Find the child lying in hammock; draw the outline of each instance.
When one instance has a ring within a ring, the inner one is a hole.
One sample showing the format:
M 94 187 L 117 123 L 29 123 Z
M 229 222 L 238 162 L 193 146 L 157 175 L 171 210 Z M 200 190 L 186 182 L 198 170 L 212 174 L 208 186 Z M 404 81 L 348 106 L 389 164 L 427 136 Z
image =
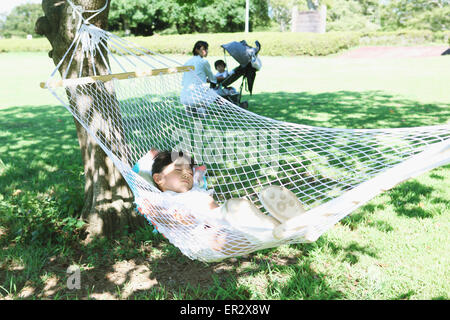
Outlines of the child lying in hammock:
M 155 156 L 152 168 L 152 177 L 155 184 L 161 191 L 174 197 L 178 203 L 183 203 L 186 207 L 194 210 L 198 212 L 209 212 L 215 215 L 219 215 L 231 225 L 241 230 L 247 228 L 266 230 L 271 230 L 285 221 L 304 212 L 303 207 L 294 194 L 285 188 L 276 186 L 270 186 L 262 190 L 259 196 L 261 201 L 271 216 L 264 214 L 257 208 L 249 200 L 241 198 L 229 199 L 221 206 L 218 205 L 207 191 L 193 185 L 193 175 L 194 159 L 180 152 L 161 151 Z M 218 251 L 222 251 L 226 249 L 228 240 L 226 236 L 220 239 L 216 237 L 213 241 L 211 247 Z M 178 222 L 183 223 L 181 218 Z

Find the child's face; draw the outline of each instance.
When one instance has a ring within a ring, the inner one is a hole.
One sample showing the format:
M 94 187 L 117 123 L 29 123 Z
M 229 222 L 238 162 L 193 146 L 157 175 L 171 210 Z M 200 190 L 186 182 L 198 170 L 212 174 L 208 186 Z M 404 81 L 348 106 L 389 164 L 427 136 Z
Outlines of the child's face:
M 225 66 L 221 64 L 218 64 L 216 68 L 219 73 L 221 73 L 225 71 Z
M 193 172 L 190 166 L 186 162 L 180 161 L 176 161 L 165 167 L 161 173 L 155 174 L 153 178 L 158 185 L 162 191 L 172 191 L 180 193 L 186 192 L 192 189 L 193 185 Z

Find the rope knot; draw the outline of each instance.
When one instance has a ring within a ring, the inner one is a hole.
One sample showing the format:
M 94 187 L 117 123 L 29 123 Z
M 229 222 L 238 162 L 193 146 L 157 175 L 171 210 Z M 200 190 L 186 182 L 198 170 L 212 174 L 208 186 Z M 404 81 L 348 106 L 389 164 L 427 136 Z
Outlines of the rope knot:
M 71 6 L 72 10 L 72 18 L 75 19 L 76 19 L 77 15 L 81 17 L 84 12 L 85 11 L 81 5 L 76 5 L 75 7 L 75 4 L 72 8 Z
M 80 41 L 82 50 L 85 55 L 92 54 L 95 56 L 96 49 L 100 43 L 103 39 L 103 35 L 101 32 L 101 30 L 92 25 L 88 24 L 83 24 L 80 28 L 79 33 Z

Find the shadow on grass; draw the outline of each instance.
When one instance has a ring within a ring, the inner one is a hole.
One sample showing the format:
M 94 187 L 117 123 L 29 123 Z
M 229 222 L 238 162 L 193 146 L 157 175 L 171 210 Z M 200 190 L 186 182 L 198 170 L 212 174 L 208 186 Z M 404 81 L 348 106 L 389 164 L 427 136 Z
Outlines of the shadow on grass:
M 301 254 L 294 256 L 285 256 L 278 254 L 273 250 L 268 250 L 235 259 L 228 259 L 222 262 L 208 264 L 190 260 L 162 239 L 147 240 L 145 248 L 139 247 L 139 242 L 131 237 L 126 240 L 113 242 L 96 239 L 88 245 L 73 245 L 62 252 L 61 248 L 43 247 L 39 250 L 26 250 L 10 247 L 5 249 L 9 254 L 22 257 L 23 267 L 6 262 L 8 267 L 2 265 L 0 276 L 1 286 L 5 288 L 1 294 L 9 293 L 9 297 L 17 299 L 43 298 L 60 299 L 215 299 L 221 300 L 234 299 L 340 299 L 345 298 L 345 294 L 334 289 L 326 282 L 326 275 L 315 270 L 311 265 L 312 260 Z M 70 289 L 67 284 L 70 274 L 66 272 L 71 265 L 81 266 L 80 277 L 80 289 Z M 288 275 L 286 281 L 273 281 L 272 274 Z M 14 283 L 14 290 L 7 289 L 10 282 Z M 252 278 L 251 282 L 243 280 Z
M 409 290 L 409 291 L 403 294 L 401 294 L 394 298 L 393 300 L 409 300 L 412 296 L 416 294 L 416 292 L 412 290 Z
M 369 202 L 350 215 L 344 218 L 341 222 L 353 230 L 357 229 L 361 225 L 367 225 L 377 229 L 382 232 L 391 232 L 396 228 L 385 221 L 379 220 L 373 220 L 373 216 L 375 212 L 385 210 L 389 205 L 398 216 L 416 219 L 432 218 L 438 215 L 443 211 L 438 208 L 448 206 L 449 200 L 431 195 L 436 189 L 430 185 L 426 185 L 416 180 L 410 180 L 402 183 L 386 193 L 388 197 L 387 201 L 376 204 Z M 443 183 L 444 177 L 435 173 L 431 173 L 428 177 L 434 180 L 433 182 L 437 184 Z M 450 164 L 441 168 L 450 169 Z
M 321 238 L 315 244 L 295 245 L 296 255 L 284 256 L 275 249 L 267 250 L 244 257 L 210 264 L 190 260 L 160 236 L 151 234 L 151 227 L 118 241 L 96 240 L 86 245 L 68 235 L 53 221 L 47 221 L 45 217 L 51 215 L 57 220 L 70 216 L 76 217 L 81 209 L 83 192 L 82 162 L 72 118 L 62 107 L 41 106 L 37 107 L 20 107 L 0 109 L 0 158 L 2 162 L 0 169 L 0 188 L 2 195 L 0 202 L 0 294 L 20 298 L 96 298 L 189 299 L 248 299 L 252 298 L 303 299 L 346 299 L 346 293 L 336 290 L 326 280 L 327 275 L 313 269 L 311 250 L 327 241 Z M 422 104 L 388 95 L 382 92 L 341 92 L 319 94 L 278 92 L 258 94 L 250 97 L 250 110 L 261 115 L 285 121 L 317 126 L 355 128 L 408 127 L 444 123 L 449 117 L 450 105 Z M 405 204 L 419 201 L 421 196 L 431 195 L 432 188 L 411 182 L 400 185 L 392 193 L 390 202 L 399 214 L 411 217 L 427 217 L 427 213 L 404 209 Z M 349 263 L 356 264 L 360 254 L 376 257 L 376 253 L 355 243 L 344 247 L 330 242 L 333 254 L 343 254 Z M 81 266 L 81 290 L 67 288 L 67 268 L 71 265 Z M 367 204 L 359 214 L 351 217 L 351 223 L 356 227 L 365 215 L 383 209 L 382 205 Z M 37 234 L 20 242 L 16 239 L 22 236 L 26 227 L 32 236 L 34 229 L 47 231 L 41 235 Z M 391 232 L 392 226 L 377 220 L 372 226 Z M 261 279 L 261 290 L 258 294 L 244 279 L 255 282 Z M 4 216 L 21 217 L 10 224 L 4 224 Z M 274 272 L 283 277 L 285 281 L 273 281 Z M 40 212 L 37 219 L 29 219 L 33 211 Z
M 345 261 L 352 265 L 358 263 L 360 255 L 365 255 L 369 256 L 373 258 L 378 258 L 377 254 L 373 248 L 366 246 L 362 246 L 356 242 L 352 242 L 344 247 L 332 242 L 327 242 L 330 248 L 333 255 L 336 255 L 342 253 L 343 255 L 343 261 Z
M 416 181 L 406 181 L 389 192 L 390 202 L 394 207 L 395 212 L 399 215 L 414 218 L 430 218 L 434 216 L 431 212 L 424 209 L 423 199 L 430 198 L 431 194 L 434 190 L 434 188 L 420 183 Z M 447 200 L 439 198 L 434 198 L 430 201 L 434 204 L 448 204 Z
M 283 121 L 314 126 L 341 128 L 388 128 L 421 126 L 443 124 L 450 118 L 450 104 L 421 103 L 388 94 L 382 91 L 371 91 L 359 92 L 340 91 L 315 94 L 305 92 L 297 93 L 277 92 L 256 94 L 248 98 L 250 103 L 249 111 L 271 118 Z
M 80 175 L 83 171 L 80 152 L 73 119 L 61 106 L 41 106 L 37 107 L 13 107 L 0 110 L 0 158 L 4 164 L 0 172 L 0 188 L 7 196 L 19 190 L 24 193 L 29 192 L 37 193 L 42 192 L 48 192 L 51 187 L 62 192 L 57 196 L 61 197 L 65 191 L 76 191 L 71 194 L 83 190 L 82 181 Z

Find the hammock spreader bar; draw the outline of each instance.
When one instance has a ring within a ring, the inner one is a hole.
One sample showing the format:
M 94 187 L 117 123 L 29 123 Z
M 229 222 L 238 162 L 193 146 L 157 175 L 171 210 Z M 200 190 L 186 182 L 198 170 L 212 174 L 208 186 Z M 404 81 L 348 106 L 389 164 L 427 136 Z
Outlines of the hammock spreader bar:
M 113 80 L 119 80 L 152 76 L 156 76 L 175 73 L 180 72 L 187 72 L 195 70 L 195 66 L 173 66 L 175 67 L 148 70 L 128 72 L 112 74 L 77 78 L 60 80 L 56 80 L 48 82 L 41 82 L 40 85 L 41 88 L 52 88 L 72 86 L 81 85 L 90 83 L 94 83 L 97 81 L 107 82 Z

